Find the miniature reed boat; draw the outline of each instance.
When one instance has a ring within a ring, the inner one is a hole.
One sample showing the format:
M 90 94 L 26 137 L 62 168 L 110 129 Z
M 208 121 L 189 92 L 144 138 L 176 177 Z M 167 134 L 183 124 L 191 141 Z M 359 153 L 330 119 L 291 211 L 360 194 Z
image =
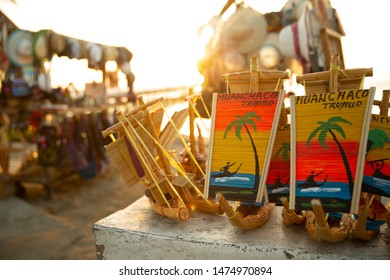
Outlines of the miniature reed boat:
M 250 148 L 250 160 L 254 154 L 255 169 L 254 176 L 254 184 L 252 189 L 246 188 L 243 192 L 232 187 L 233 192 L 244 195 L 249 194 L 249 196 L 235 200 L 233 196 L 225 195 L 223 191 L 218 191 L 218 186 L 216 182 L 226 180 L 232 181 L 240 179 L 241 174 L 235 173 L 242 167 L 239 162 L 235 167 L 235 171 L 229 172 L 228 168 L 236 162 L 228 163 L 223 167 L 212 170 L 209 166 L 210 171 L 206 180 L 208 184 L 205 193 L 210 197 L 215 196 L 226 215 L 230 224 L 241 229 L 248 230 L 258 228 L 264 225 L 271 215 L 275 207 L 275 203 L 269 203 L 266 198 L 264 203 L 254 203 L 254 198 L 249 197 L 258 186 L 263 185 L 260 181 L 259 162 L 256 145 L 254 142 L 248 127 L 252 122 L 248 121 L 248 125 L 244 122 L 236 127 L 236 136 L 241 139 L 237 134 L 242 127 L 251 144 Z M 274 92 L 280 93 L 283 85 L 282 79 L 287 79 L 289 76 L 287 72 L 270 70 L 260 71 L 257 57 L 251 57 L 250 70 L 243 72 L 232 73 L 224 75 L 228 90 L 226 95 L 243 94 L 257 94 L 258 97 L 263 94 Z M 263 194 L 263 188 L 259 188 L 257 195 L 259 197 L 267 196 L 265 190 Z M 226 128 L 225 135 L 234 124 L 230 123 Z M 279 114 L 275 113 L 275 124 L 279 119 Z M 279 112 L 278 109 L 282 107 L 282 97 L 277 101 L 281 102 L 280 106 L 275 112 Z M 268 159 L 263 159 L 265 163 L 264 165 L 268 167 L 269 163 Z M 236 206 L 232 207 L 229 202 L 235 201 Z M 231 193 L 227 187 L 225 193 Z M 247 113 L 254 115 L 255 111 Z M 220 94 L 223 100 L 224 94 Z M 219 169 L 221 173 L 215 173 Z M 256 199 L 258 202 L 262 199 Z M 218 109 L 214 108 L 214 112 Z M 255 126 L 254 131 L 257 131 Z M 243 114 L 246 112 L 239 112 Z
M 139 182 L 145 189 L 145 194 L 148 198 L 153 210 L 160 215 L 173 219 L 184 221 L 189 219 L 191 211 L 186 205 L 171 181 L 173 177 L 170 164 L 166 156 L 166 152 L 158 142 L 158 136 L 156 130 L 160 122 L 159 118 L 149 113 L 148 108 L 158 103 L 161 99 L 146 103 L 139 99 L 139 106 L 129 113 L 125 115 L 119 112 L 117 113 L 118 123 L 102 132 L 104 137 L 110 135 L 113 142 L 105 146 L 106 150 L 129 187 Z M 112 134 L 116 132 L 119 135 L 117 140 Z
M 352 225 L 353 218 L 351 214 L 343 214 L 339 222 L 335 225 L 328 223 L 328 220 L 325 214 L 320 201 L 318 200 L 312 200 L 312 205 L 313 211 L 308 211 L 306 215 L 306 228 L 308 233 L 313 240 L 320 241 L 325 241 L 333 243 L 339 242 L 347 238 Z
M 166 110 L 161 103 L 162 99 L 156 99 L 145 104 L 140 96 L 138 100 L 139 104 L 134 110 L 127 114 L 117 113 L 118 123 L 102 132 L 104 137 L 110 135 L 113 142 L 105 146 L 106 150 L 129 187 L 139 182 L 145 189 L 145 195 L 149 200 L 151 207 L 157 214 L 174 220 L 185 221 L 189 219 L 193 210 L 198 210 L 218 214 L 222 213 L 217 203 L 204 199 L 196 184 L 194 175 L 183 170 L 180 165 L 170 154 L 167 147 L 173 143 L 181 126 L 188 115 L 188 110 L 176 112 L 161 132 L 160 128 L 162 116 L 160 108 Z M 148 107 L 158 106 L 162 107 L 149 112 Z M 114 133 L 118 133 L 118 139 L 114 138 Z
M 330 93 L 336 93 L 345 90 L 355 91 L 363 88 L 363 84 L 365 76 L 372 76 L 372 69 L 340 69 L 339 55 L 335 53 L 332 57 L 330 64 L 330 70 L 321 72 L 308 74 L 297 77 L 297 82 L 305 86 L 305 95 L 308 96 Z M 335 243 L 343 240 L 350 235 L 353 224 L 355 227 L 355 233 L 362 236 L 362 229 L 365 228 L 364 215 L 359 215 L 360 220 L 355 221 L 352 214 L 348 213 L 337 213 L 331 212 L 326 214 L 326 216 L 322 205 L 320 199 L 313 199 L 311 202 L 312 211 L 306 212 L 306 230 L 313 239 L 319 241 L 325 241 Z M 359 189 L 353 193 L 350 189 L 352 200 L 351 205 L 353 205 L 354 209 L 351 208 L 352 213 L 358 210 L 355 204 L 359 202 L 360 193 Z M 354 180 L 349 180 L 349 186 L 354 185 Z M 290 202 L 290 209 L 294 209 L 294 203 Z M 367 110 L 365 110 L 365 120 L 367 121 Z M 339 214 L 336 219 L 333 215 Z M 364 221 L 364 226 L 360 225 Z M 330 199 L 326 200 L 329 204 Z M 359 186 L 359 182 L 355 185 Z M 370 104 L 366 106 L 369 108 Z

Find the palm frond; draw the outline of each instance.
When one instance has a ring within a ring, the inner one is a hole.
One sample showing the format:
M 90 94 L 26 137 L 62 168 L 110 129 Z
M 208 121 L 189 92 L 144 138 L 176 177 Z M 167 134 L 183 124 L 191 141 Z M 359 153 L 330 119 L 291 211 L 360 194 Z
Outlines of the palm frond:
M 327 122 L 328 123 L 340 122 L 348 124 L 351 124 L 351 122 L 339 116 L 335 116 L 330 118 L 329 118 Z
M 236 125 L 235 134 L 237 138 L 241 141 L 242 140 L 241 135 L 242 126 L 245 124 L 243 123 L 240 122 L 240 123 Z
M 318 139 L 320 144 L 326 149 L 328 148 L 326 144 L 325 143 L 326 138 L 328 131 L 329 130 L 322 130 L 319 134 Z
M 226 128 L 225 130 L 223 139 L 226 139 L 228 132 L 238 123 L 240 122 L 237 120 L 232 122 L 226 127 Z
M 335 123 L 331 123 L 333 124 L 329 124 L 328 128 L 338 132 L 345 140 L 346 136 L 345 133 L 342 127 L 339 125 Z
M 307 140 L 306 145 L 309 146 L 312 139 L 316 136 L 318 132 L 322 130 L 322 126 L 318 126 L 309 136 Z

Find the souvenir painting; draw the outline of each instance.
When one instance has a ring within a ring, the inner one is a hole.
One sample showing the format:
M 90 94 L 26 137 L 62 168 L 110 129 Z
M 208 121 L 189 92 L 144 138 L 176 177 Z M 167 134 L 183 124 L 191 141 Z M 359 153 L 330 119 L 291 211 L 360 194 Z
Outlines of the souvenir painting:
M 372 115 L 371 117 L 370 129 L 368 135 L 363 182 L 362 191 L 372 194 L 383 196 L 390 197 L 390 116 Z
M 210 137 L 211 143 L 209 147 L 208 160 L 204 193 L 207 198 L 215 198 L 216 193 L 220 193 L 228 200 L 250 202 L 261 202 L 263 190 L 265 186 L 275 134 L 283 102 L 283 91 L 279 92 L 237 93 L 214 93 L 213 101 L 212 131 Z
M 326 212 L 345 212 L 358 213 L 359 202 L 363 173 L 365 152 L 371 111 L 374 93 L 374 87 L 369 90 L 347 90 L 338 92 L 318 94 L 313 94 L 305 96 L 296 96 L 292 105 L 292 135 L 290 207 L 297 210 L 312 209 L 311 201 L 318 198 Z
M 269 201 L 277 204 L 278 205 L 282 205 L 281 197 L 289 197 L 290 181 L 290 124 L 286 123 L 287 124 L 279 124 L 277 129 L 274 146 L 273 147 L 271 160 L 266 184 L 267 188 L 267 192 Z

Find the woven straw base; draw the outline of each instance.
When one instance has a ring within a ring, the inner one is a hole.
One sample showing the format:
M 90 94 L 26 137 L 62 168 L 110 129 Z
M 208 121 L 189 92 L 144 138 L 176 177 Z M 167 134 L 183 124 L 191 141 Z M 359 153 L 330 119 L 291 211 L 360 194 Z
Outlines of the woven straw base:
M 299 224 L 303 224 L 306 220 L 306 211 L 298 212 L 294 210 L 289 209 L 289 203 L 287 199 L 288 198 L 282 197 L 281 199 L 283 204 L 282 217 L 284 224 L 288 225 Z
M 325 241 L 333 243 L 336 243 L 341 241 L 348 237 L 352 224 L 353 217 L 349 214 L 343 214 L 339 226 L 331 227 L 325 217 L 323 209 L 321 204 L 319 200 L 313 200 L 312 203 L 313 211 L 308 211 L 306 215 L 306 229 L 308 233 L 313 240 L 320 241 Z
M 232 208 L 222 194 L 217 193 L 216 197 L 227 217 L 229 222 L 234 226 L 240 228 L 244 230 L 249 230 L 258 228 L 264 225 L 271 215 L 275 207 L 275 203 L 267 203 L 260 207 L 254 206 L 242 206 L 242 205 L 235 209 Z

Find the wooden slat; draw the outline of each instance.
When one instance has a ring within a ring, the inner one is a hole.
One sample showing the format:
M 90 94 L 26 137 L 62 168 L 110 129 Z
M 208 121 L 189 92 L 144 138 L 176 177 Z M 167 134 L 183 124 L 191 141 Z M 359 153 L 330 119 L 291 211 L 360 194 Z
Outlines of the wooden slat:
M 289 73 L 287 72 L 275 70 L 261 70 L 259 74 L 259 79 L 260 81 L 265 80 L 273 80 L 278 81 L 278 79 L 288 79 L 289 77 Z M 241 81 L 245 81 L 249 83 L 250 79 L 250 71 L 245 71 L 241 72 L 236 72 L 222 75 L 225 80 L 225 81 L 230 83 L 232 82 Z
M 341 80 L 353 78 L 360 78 L 364 76 L 368 77 L 369 76 L 373 76 L 373 69 L 371 68 L 357 68 L 355 69 L 340 69 L 339 78 L 340 78 L 340 82 L 341 84 Z M 302 84 L 307 83 L 312 81 L 325 80 L 329 80 L 330 71 L 324 71 L 320 72 L 310 73 L 303 75 L 297 76 L 296 79 L 297 83 Z
M 160 136 L 160 140 L 161 144 L 167 151 L 177 138 L 178 136 L 176 130 L 172 124 L 171 122 L 168 122 L 162 131 Z M 180 130 L 188 116 L 188 108 L 186 108 L 180 111 L 176 112 L 175 112 L 171 118 L 177 129 Z
M 138 181 L 137 177 L 134 173 L 131 168 L 123 157 L 123 156 L 127 156 L 130 164 L 131 160 L 124 137 L 122 137 L 115 142 L 105 146 L 105 148 L 109 157 L 121 175 L 125 183 L 129 188 L 139 182 Z

